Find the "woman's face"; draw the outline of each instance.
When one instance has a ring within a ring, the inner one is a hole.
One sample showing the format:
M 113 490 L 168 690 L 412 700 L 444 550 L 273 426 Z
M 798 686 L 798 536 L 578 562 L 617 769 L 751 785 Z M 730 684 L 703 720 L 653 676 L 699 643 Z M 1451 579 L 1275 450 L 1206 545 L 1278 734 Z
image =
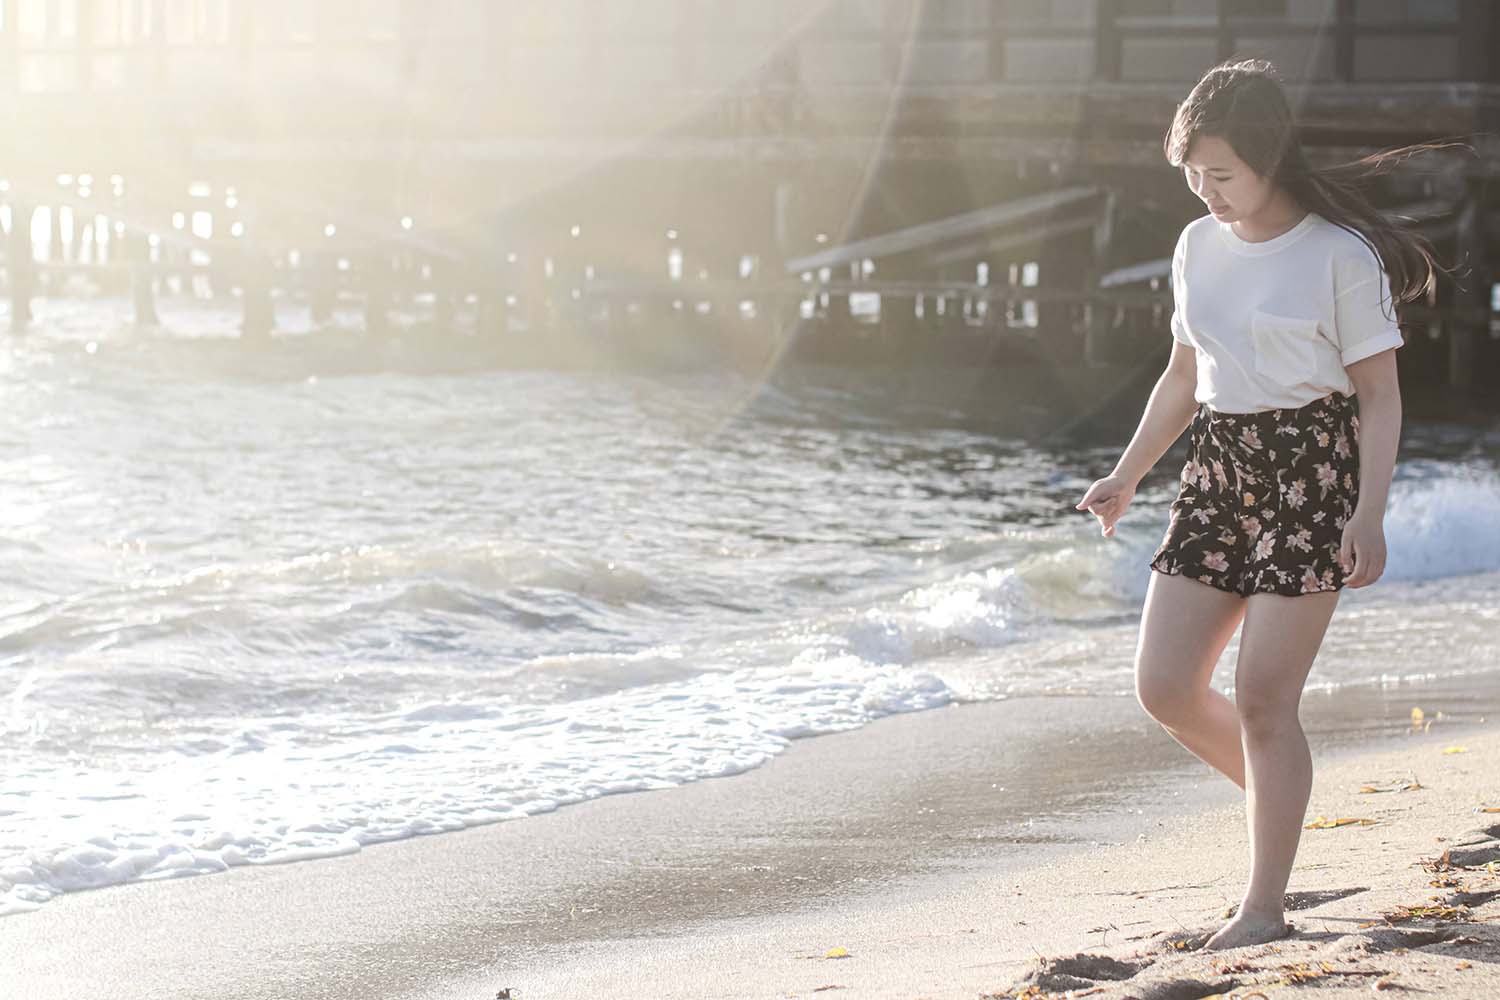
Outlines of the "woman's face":
M 1222 222 L 1229 222 L 1249 216 L 1260 210 L 1270 199 L 1273 193 L 1273 182 L 1259 176 L 1237 156 L 1229 143 L 1218 136 L 1198 135 L 1192 141 L 1182 168 L 1190 188 L 1209 208 L 1215 218 Z

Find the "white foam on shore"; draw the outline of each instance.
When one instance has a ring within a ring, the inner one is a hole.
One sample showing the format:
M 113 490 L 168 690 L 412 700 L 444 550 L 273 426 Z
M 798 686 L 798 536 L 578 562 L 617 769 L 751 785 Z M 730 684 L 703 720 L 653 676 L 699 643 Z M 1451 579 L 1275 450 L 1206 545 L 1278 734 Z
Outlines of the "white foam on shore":
M 317 717 L 248 719 L 205 751 L 202 739 L 167 748 L 153 755 L 90 764 L 34 756 L 0 789 L 0 915 L 32 909 L 61 893 L 137 881 L 207 874 L 240 865 L 283 863 L 355 852 L 367 844 L 509 820 L 615 792 L 662 788 L 758 767 L 798 738 L 855 728 L 881 716 L 972 700 L 1038 693 L 1128 693 L 1132 623 L 1060 625 L 1038 616 L 1024 572 L 989 569 L 912 590 L 879 608 L 822 618 L 742 647 L 726 644 L 722 662 L 685 663 L 681 647 L 608 658 L 614 672 L 655 671 L 666 680 L 631 684 L 616 675 L 605 693 L 542 705 L 450 701 L 411 706 L 362 720 Z M 1500 574 L 1392 586 L 1354 595 L 1336 627 L 1348 635 L 1331 643 L 1311 686 L 1339 686 L 1406 670 L 1425 648 L 1442 657 L 1497 645 L 1500 621 L 1481 612 L 1500 591 Z M 731 662 L 748 654 L 770 662 L 749 667 Z
M 1013 570 L 992 568 L 913 588 L 873 608 L 827 611 L 773 634 L 722 644 L 689 663 L 682 647 L 659 647 L 633 654 L 545 657 L 514 674 L 519 683 L 545 674 L 553 683 L 575 683 L 577 697 L 540 705 L 457 702 L 428 703 L 361 720 L 310 715 L 238 720 L 235 730 L 90 767 L 31 754 L 0 791 L 0 914 L 32 909 L 61 893 L 137 881 L 205 874 L 239 865 L 281 863 L 350 853 L 368 844 L 517 818 L 610 793 L 666 787 L 758 767 L 795 739 L 857 727 L 883 715 L 937 707 L 955 700 L 942 678 L 924 666 L 956 652 L 990 650 L 1021 640 L 1035 624 L 1025 584 Z M 25 722 L 12 712 L 13 733 Z
M 202 757 L 171 753 L 148 769 L 122 772 L 66 766 L 9 775 L 0 802 L 0 914 L 31 910 L 60 893 L 136 881 L 204 874 L 239 865 L 281 863 L 351 853 L 368 844 L 512 819 L 611 793 L 665 787 L 756 767 L 782 750 L 792 738 L 858 727 L 876 716 L 943 705 L 952 698 L 936 676 L 819 650 L 782 669 L 754 668 L 706 674 L 690 682 L 627 691 L 564 705 L 520 708 L 492 719 L 390 720 L 371 725 L 366 735 L 317 746 L 298 730 L 247 721 L 235 746 Z M 312 733 L 319 720 L 302 723 Z

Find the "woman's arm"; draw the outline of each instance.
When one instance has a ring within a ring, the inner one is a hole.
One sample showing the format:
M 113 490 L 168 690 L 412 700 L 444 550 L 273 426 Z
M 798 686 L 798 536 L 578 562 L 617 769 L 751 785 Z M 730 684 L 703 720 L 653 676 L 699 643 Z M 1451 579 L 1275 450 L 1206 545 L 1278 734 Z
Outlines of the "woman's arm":
M 1195 412 L 1196 367 L 1195 348 L 1174 339 L 1172 353 L 1167 367 L 1156 383 L 1135 434 L 1111 473 L 1090 486 L 1075 508 L 1093 513 L 1098 518 L 1104 537 L 1112 537 L 1115 525 L 1129 506 L 1139 482 L 1190 423 Z
M 1358 400 L 1359 431 L 1358 438 L 1360 484 L 1356 509 L 1344 529 L 1340 558 L 1347 570 L 1352 558 L 1353 570 L 1346 578 L 1346 586 L 1359 587 L 1373 583 L 1383 573 L 1386 557 L 1383 521 L 1399 443 L 1402 418 L 1402 408 L 1394 349 L 1388 349 L 1346 367 Z
M 1198 405 L 1195 400 L 1196 382 L 1196 361 L 1194 348 L 1174 339 L 1169 363 L 1154 387 L 1137 430 L 1111 474 L 1128 482 L 1134 487 L 1181 435 L 1191 422 Z

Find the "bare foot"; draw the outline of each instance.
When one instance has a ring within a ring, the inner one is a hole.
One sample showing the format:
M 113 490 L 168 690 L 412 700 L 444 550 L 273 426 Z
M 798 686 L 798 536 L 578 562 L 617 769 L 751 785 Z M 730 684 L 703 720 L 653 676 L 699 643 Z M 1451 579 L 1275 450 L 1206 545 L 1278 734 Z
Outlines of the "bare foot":
M 1280 916 L 1272 916 L 1241 910 L 1234 918 L 1206 941 L 1202 947 L 1203 950 L 1219 950 L 1264 943 L 1287 936 L 1292 930 Z

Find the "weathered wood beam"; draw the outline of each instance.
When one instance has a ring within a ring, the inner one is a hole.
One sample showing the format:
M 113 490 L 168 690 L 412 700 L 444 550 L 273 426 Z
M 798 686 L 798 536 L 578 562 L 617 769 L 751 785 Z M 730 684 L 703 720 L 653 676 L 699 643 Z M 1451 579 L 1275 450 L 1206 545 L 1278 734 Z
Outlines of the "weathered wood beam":
M 883 234 L 786 261 L 784 268 L 787 273 L 798 273 L 867 258 L 876 258 L 923 249 L 997 228 L 1027 222 L 1039 215 L 1057 210 L 1097 196 L 1100 189 L 1085 185 L 1028 196 L 1004 203 Z
M 951 264 L 1026 249 L 1039 248 L 1049 242 L 1094 228 L 1099 223 L 1095 214 L 1071 219 L 1052 221 L 1042 225 L 1031 226 L 1019 233 L 993 236 L 931 252 L 927 258 L 937 265 Z

